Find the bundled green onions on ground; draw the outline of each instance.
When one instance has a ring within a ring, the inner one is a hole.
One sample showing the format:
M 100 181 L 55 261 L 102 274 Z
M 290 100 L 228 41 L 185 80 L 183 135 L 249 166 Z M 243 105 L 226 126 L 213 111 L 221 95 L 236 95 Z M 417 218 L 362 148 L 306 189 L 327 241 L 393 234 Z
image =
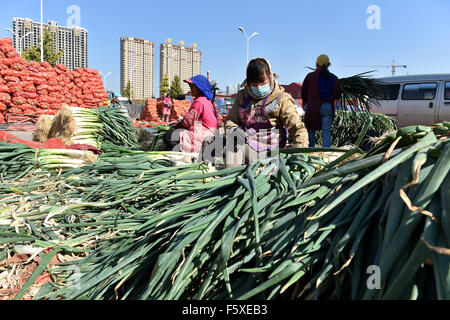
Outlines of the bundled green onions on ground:
M 79 144 L 86 144 L 91 145 L 97 148 L 101 146 L 100 142 L 98 138 L 102 130 L 103 126 L 100 121 L 98 111 L 95 109 L 88 109 L 76 107 L 72 107 L 65 105 L 54 118 L 47 138 L 58 138 L 68 145 Z
M 138 127 L 138 134 L 139 140 L 141 147 L 141 149 L 147 151 L 151 151 L 164 150 L 165 146 L 164 145 L 164 134 L 172 127 L 168 126 L 165 126 L 151 123 L 149 123 L 155 127 L 149 128 L 144 128 Z M 145 121 L 143 124 L 147 124 Z
M 89 109 L 67 106 L 66 104 L 55 117 L 49 130 L 49 134 L 47 138 L 56 138 L 60 139 L 68 145 L 77 144 L 87 144 L 101 149 L 104 144 L 113 144 L 128 147 L 134 149 L 139 149 L 137 130 L 133 125 L 131 119 L 124 112 L 123 108 L 113 108 L 103 107 L 95 109 Z
M 0 243 L 25 244 L 37 247 L 53 248 L 58 252 L 84 252 L 89 254 L 77 262 L 68 262 L 53 270 L 57 282 L 44 285 L 36 298 L 91 299 L 397 299 L 448 299 L 450 284 L 449 233 L 450 123 L 443 123 L 432 127 L 414 126 L 395 131 L 367 154 L 358 148 L 368 128 L 367 123 L 354 150 L 342 150 L 342 156 L 330 163 L 307 154 L 317 150 L 303 149 L 284 149 L 279 163 L 272 161 L 206 173 L 204 165 L 170 166 L 162 159 L 150 159 L 146 154 L 117 149 L 104 155 L 95 163 L 46 178 L 42 177 L 30 184 L 16 185 L 0 188 L 0 201 L 10 206 L 20 202 L 20 194 L 30 190 L 50 188 L 48 178 L 54 186 L 49 197 L 34 192 L 35 201 L 45 202 L 48 206 L 17 215 L 18 219 L 34 219 L 35 232 L 24 226 L 16 233 L 13 226 L 0 227 L 3 238 Z M 374 290 L 367 285 L 369 266 L 380 266 L 380 289 Z M 38 222 L 50 214 L 59 222 L 43 227 Z M 82 271 L 79 286 L 66 286 L 77 281 L 79 274 L 72 274 L 74 269 Z M 356 153 L 362 154 L 358 158 L 349 160 Z
M 337 110 L 335 116 L 331 132 L 333 147 L 340 147 L 350 145 L 354 145 L 368 120 L 370 121 L 370 125 L 366 134 L 363 138 L 360 148 L 366 151 L 372 148 L 375 144 L 376 138 L 382 137 L 384 135 L 396 130 L 396 126 L 393 120 L 387 116 L 380 114 L 358 112 L 344 111 Z M 322 132 L 318 131 L 316 134 L 316 145 L 322 145 Z
M 0 142 L 0 178 L 2 181 L 9 180 L 18 180 L 27 175 L 32 173 L 35 169 L 52 169 L 77 168 L 86 164 L 94 162 L 98 159 L 91 151 L 86 151 L 66 149 L 35 149 L 22 144 L 12 144 L 4 142 Z
M 33 168 L 35 154 L 35 150 L 25 145 L 21 144 L 12 144 L 5 142 L 0 142 L 0 178 L 2 183 L 6 180 L 19 179 L 29 173 Z
M 139 149 L 138 136 L 137 129 L 134 127 L 126 109 L 124 108 L 109 108 L 103 107 L 97 109 L 99 113 L 99 117 L 103 127 L 100 136 L 100 140 L 102 144 L 112 144 L 127 147 L 134 149 Z
M 449 176 L 449 138 L 444 136 L 438 142 L 434 131 L 415 127 L 411 133 L 398 132 L 398 137 L 416 140 L 412 145 L 382 153 L 351 161 L 344 165 L 333 169 L 334 164 L 327 165 L 319 174 L 308 175 L 308 157 L 291 156 L 281 162 L 280 171 L 272 176 L 263 173 L 260 164 L 237 170 L 238 176 L 226 175 L 221 179 L 202 185 L 189 187 L 197 192 L 180 197 L 180 191 L 175 189 L 167 195 L 178 201 L 159 200 L 146 207 L 150 217 L 131 237 L 115 239 L 101 246 L 78 265 L 82 273 L 80 289 L 63 288 L 50 297 L 105 299 L 231 299 L 314 298 L 332 299 L 393 298 L 445 298 L 448 292 L 448 257 L 438 252 L 449 246 L 444 234 L 448 217 L 440 216 L 441 206 L 449 206 L 445 192 Z M 381 290 L 374 291 L 367 287 L 366 269 L 372 265 L 381 265 Z M 409 206 L 400 190 L 404 191 L 413 204 L 431 212 L 436 220 Z M 404 188 L 408 183 L 415 180 L 420 164 L 424 166 L 416 186 Z M 431 253 L 433 261 L 433 271 L 424 263 Z M 427 283 L 433 283 L 436 290 L 426 290 Z
M 97 161 L 97 156 L 89 151 L 80 150 L 64 149 L 40 149 L 37 153 L 37 167 L 44 169 L 52 169 L 77 168 L 90 163 Z

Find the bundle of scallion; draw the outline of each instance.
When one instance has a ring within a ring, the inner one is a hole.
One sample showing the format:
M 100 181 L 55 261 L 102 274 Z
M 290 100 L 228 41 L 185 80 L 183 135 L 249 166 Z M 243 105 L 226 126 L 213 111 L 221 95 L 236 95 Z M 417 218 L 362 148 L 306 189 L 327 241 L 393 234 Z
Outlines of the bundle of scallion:
M 146 153 L 120 148 L 113 153 L 105 153 L 99 161 L 79 168 L 66 170 L 62 172 L 49 171 L 18 182 L 7 181 L 0 185 L 0 261 L 15 253 L 41 252 L 43 248 L 57 248 L 52 254 L 62 253 L 74 256 L 86 253 L 104 241 L 109 241 L 115 237 L 128 237 L 148 219 L 149 212 L 139 212 L 143 207 L 166 197 L 165 188 L 177 188 L 173 186 L 179 178 L 193 176 L 194 179 L 184 180 L 184 185 L 188 181 L 203 182 L 194 176 L 203 174 L 208 167 L 198 163 L 176 167 L 171 159 L 160 153 Z M 34 279 L 30 278 L 16 298 L 20 298 L 32 284 Z M 64 280 L 64 273 L 56 274 L 58 282 Z M 44 265 L 46 260 L 42 252 Z M 185 192 L 190 192 L 187 186 Z
M 155 161 L 155 163 L 160 160 L 164 162 L 164 161 L 173 162 L 168 166 L 177 165 L 191 164 L 198 156 L 198 154 L 169 151 L 149 151 L 133 150 L 126 147 L 116 145 L 112 144 L 106 144 L 102 147 L 105 152 L 100 158 L 100 160 L 104 161 L 108 160 L 117 163 L 126 162 L 133 163 L 137 166 L 142 165 L 142 161 Z M 130 169 L 134 169 L 132 165 L 130 165 Z
M 137 128 L 134 127 L 126 108 L 111 108 L 103 107 L 97 109 L 98 111 L 99 119 L 102 125 L 102 129 L 100 134 L 99 139 L 102 144 L 110 144 L 127 147 L 133 149 L 139 149 L 138 134 Z
M 16 225 L 4 226 L 0 243 L 28 245 L 43 248 L 53 247 L 55 252 L 88 252 L 87 257 L 60 268 L 51 270 L 57 279 L 56 283 L 45 285 L 36 298 L 96 299 L 251 299 L 298 298 L 302 299 L 445 298 L 450 284 L 448 276 L 450 259 L 443 254 L 450 245 L 449 238 L 450 123 L 444 123 L 429 127 L 418 126 L 401 129 L 386 138 L 367 154 L 358 149 L 345 151 L 339 159 L 328 164 L 307 154 L 315 150 L 303 149 L 286 149 L 281 152 L 280 162 L 260 163 L 212 172 L 205 172 L 202 164 L 193 164 L 181 167 L 161 165 L 146 154 L 121 148 L 103 155 L 98 162 L 58 174 L 50 174 L 49 181 L 44 178 L 20 185 L 0 186 L 0 199 L 3 204 L 27 208 L 21 201 L 21 194 L 34 191 L 28 198 L 44 203 L 46 207 L 32 206 L 31 212 L 15 214 L 17 219 L 25 219 L 19 233 L 14 230 Z M 366 269 L 372 265 L 380 265 L 381 290 L 371 290 L 366 285 Z M 58 222 L 40 227 L 42 216 L 53 217 Z M 51 258 L 51 254 L 42 254 L 42 271 Z M 50 195 L 35 193 L 51 184 Z M 21 293 L 34 282 L 31 277 Z M 364 155 L 348 160 L 355 152 Z M 77 287 L 66 285 L 79 280 Z
M 98 137 L 102 130 L 102 124 L 99 119 L 98 111 L 95 109 L 87 109 L 65 105 L 54 118 L 49 131 L 48 138 L 58 138 L 68 145 L 77 144 L 87 144 L 96 147 L 100 147 Z
M 341 147 L 355 144 L 367 121 L 369 121 L 369 126 L 367 132 L 363 138 L 360 148 L 366 151 L 373 147 L 370 138 L 380 137 L 396 130 L 396 126 L 393 120 L 387 116 L 380 114 L 360 112 L 356 112 L 336 110 L 334 119 L 331 130 L 332 144 L 333 147 Z M 316 131 L 316 145 L 322 145 L 322 131 Z
M 72 114 L 73 121 L 75 122 L 76 130 L 71 138 L 74 144 L 86 144 L 94 146 L 98 148 L 102 147 L 101 146 L 101 142 L 99 140 L 99 135 L 102 133 L 103 125 L 100 119 L 98 110 L 94 109 L 88 109 L 76 107 L 70 107 Z
M 21 178 L 30 172 L 33 168 L 33 160 L 35 156 L 35 150 L 25 145 L 19 143 L 17 144 L 12 144 L 5 142 L 0 142 L 0 178 L 3 184 L 5 180 L 16 180 Z
M 0 142 L 0 179 L 3 181 L 13 181 L 18 180 L 37 169 L 53 169 L 76 168 L 96 161 L 98 157 L 89 151 L 65 149 L 34 149 L 22 144 L 11 144 L 4 142 Z
M 48 138 L 56 137 L 68 144 L 87 144 L 101 149 L 104 144 L 112 144 L 135 149 L 139 148 L 137 129 L 133 125 L 130 118 L 125 114 L 123 109 L 103 107 L 95 109 L 88 109 L 68 106 L 64 106 L 54 118 L 49 134 Z
M 133 206 L 135 217 L 147 217 L 146 221 L 128 236 L 114 238 L 100 245 L 85 258 L 77 263 L 79 274 L 73 274 L 68 279 L 75 277 L 81 282 L 78 288 L 60 286 L 55 292 L 43 294 L 49 298 L 62 297 L 68 299 L 271 299 L 287 295 L 293 298 L 319 299 L 422 298 L 446 298 L 450 284 L 448 277 L 450 259 L 444 255 L 449 245 L 448 196 L 450 173 L 450 126 L 443 124 L 432 128 L 415 127 L 396 132 L 394 144 L 382 143 L 377 151 L 339 165 L 340 161 L 328 164 L 317 174 L 308 156 L 281 156 L 279 164 L 257 164 L 203 174 L 178 177 L 176 183 L 155 186 L 156 176 L 136 190 L 126 185 L 128 197 L 103 204 Z M 381 290 L 371 290 L 363 277 L 370 265 L 379 265 L 381 269 Z M 201 179 L 212 175 L 216 177 L 214 181 L 189 183 L 193 179 Z M 431 253 L 433 268 L 425 261 Z M 426 283 L 432 283 L 435 290 L 426 290 Z M 308 152 L 299 148 L 285 153 Z M 136 195 L 142 202 L 133 204 L 132 199 Z M 400 147 L 398 140 L 412 141 Z M 278 166 L 278 173 L 272 174 L 273 165 Z M 87 196 L 95 194 L 93 185 Z M 350 149 L 340 160 L 352 154 Z M 168 178 L 162 171 L 160 179 Z M 141 193 L 148 193 L 141 199 Z M 153 199 L 146 203 L 146 197 Z
M 58 169 L 77 168 L 89 163 L 97 162 L 97 156 L 91 152 L 82 150 L 62 149 L 40 149 L 37 154 L 37 163 L 39 168 L 46 169 Z
M 116 152 L 103 155 L 99 161 L 74 169 L 68 169 L 62 172 L 44 171 L 19 182 L 8 180 L 0 185 L 0 262 L 16 245 L 25 246 L 37 250 L 42 247 L 60 247 L 72 253 L 86 252 L 88 247 L 97 245 L 95 239 L 110 238 L 110 233 L 117 234 L 126 233 L 137 228 L 145 222 L 148 217 L 147 213 L 138 213 L 141 207 L 164 198 L 167 193 L 164 189 L 172 187 L 181 177 L 195 176 L 189 181 L 198 183 L 204 181 L 194 177 L 203 174 L 208 168 L 204 165 L 198 163 L 175 167 L 175 162 L 161 153 L 144 153 L 124 149 L 123 153 Z M 66 152 L 57 150 L 58 156 L 43 150 L 41 164 L 49 166 L 60 158 Z M 11 244 L 2 251 L 2 244 Z M 28 225 L 34 230 L 30 235 Z M 12 224 L 16 219 L 19 225 Z M 54 223 L 49 222 L 50 217 Z
M 159 255 L 174 246 L 179 246 L 179 241 L 185 243 L 184 237 L 188 236 L 192 241 L 205 243 L 206 247 L 196 245 L 190 252 L 203 253 L 202 248 L 211 257 L 206 261 L 193 261 L 203 270 L 218 257 L 210 251 L 211 245 L 207 242 L 213 237 L 215 244 L 221 230 L 228 230 L 232 221 L 241 221 L 243 229 L 249 233 L 249 241 L 253 238 L 253 227 L 258 221 L 251 203 L 255 200 L 249 193 L 253 185 L 257 185 L 259 206 L 263 208 L 279 198 L 281 200 L 296 188 L 294 187 L 312 175 L 315 171 L 314 165 L 307 156 L 289 156 L 286 161 L 283 156 L 279 172 L 273 176 L 272 172 L 277 166 L 276 162 L 267 166 L 258 164 L 248 168 L 244 166 L 207 173 L 178 172 L 179 167 L 149 170 L 149 174 L 153 171 L 159 171 L 158 175 L 150 175 L 148 179 L 146 171 L 135 183 L 124 184 L 120 187 L 110 178 L 105 178 L 101 184 L 92 185 L 92 180 L 79 179 L 77 183 L 86 184 L 87 188 L 84 193 L 88 197 L 81 199 L 104 206 L 124 207 L 133 211 L 135 218 L 141 217 L 145 220 L 138 229 L 134 229 L 133 234 L 116 240 L 112 239 L 91 253 L 92 260 L 81 266 L 82 273 L 86 271 L 85 266 L 94 272 L 87 264 L 97 265 L 96 256 L 97 250 L 104 250 L 104 257 L 108 257 L 107 253 L 115 251 L 116 255 L 128 252 L 133 256 L 139 250 L 137 260 L 125 258 L 126 263 L 133 263 L 127 267 L 128 270 L 150 268 L 156 263 Z M 166 264 L 152 281 L 155 285 L 159 281 L 167 289 L 171 281 L 160 276 L 176 270 L 176 264 Z M 260 224 L 272 230 L 270 214 L 267 221 L 261 218 Z M 58 295 L 76 297 L 78 292 L 58 292 Z M 191 271 L 180 270 L 180 282 L 184 277 L 181 272 L 185 275 Z M 109 272 L 109 263 L 106 262 L 105 277 Z M 118 191 L 125 194 L 118 200 Z M 291 177 L 288 167 L 295 170 Z M 94 191 L 101 186 L 102 194 Z M 223 219 L 227 220 L 228 225 L 222 226 Z M 73 186 L 76 181 L 65 180 Z M 120 241 L 120 251 L 115 247 Z M 265 232 L 267 228 L 261 228 L 261 234 Z M 130 292 L 133 298 L 138 292 Z M 98 281 L 103 281 L 103 273 Z M 145 239 L 139 240 L 146 233 Z M 115 283 L 116 277 L 110 279 Z M 215 180 L 207 181 L 214 176 Z M 232 219 L 233 214 L 238 220 Z M 91 286 L 86 287 L 90 292 Z M 100 161 L 94 165 L 101 165 Z M 250 244 L 248 251 L 252 251 Z M 77 170 L 87 169 L 84 167 Z M 142 250 L 137 249 L 142 246 Z M 153 290 L 153 286 L 149 290 Z

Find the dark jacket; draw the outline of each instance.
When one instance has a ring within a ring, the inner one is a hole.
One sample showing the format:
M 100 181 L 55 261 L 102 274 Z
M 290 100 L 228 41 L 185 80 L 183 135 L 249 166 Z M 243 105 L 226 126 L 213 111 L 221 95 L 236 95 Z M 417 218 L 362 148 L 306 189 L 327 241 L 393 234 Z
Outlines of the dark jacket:
M 333 105 L 333 111 L 335 111 L 334 105 L 336 100 L 340 98 L 341 92 L 339 83 L 339 79 L 334 74 L 330 73 L 330 76 L 334 79 L 334 83 L 330 98 L 327 100 L 322 100 L 320 96 L 319 87 L 319 80 L 320 72 L 321 71 L 317 70 L 308 74 L 305 79 L 302 86 L 302 99 L 303 105 L 307 105 L 307 109 L 305 115 L 305 125 L 308 130 L 321 130 L 321 124 L 320 111 L 322 103 L 328 102 Z

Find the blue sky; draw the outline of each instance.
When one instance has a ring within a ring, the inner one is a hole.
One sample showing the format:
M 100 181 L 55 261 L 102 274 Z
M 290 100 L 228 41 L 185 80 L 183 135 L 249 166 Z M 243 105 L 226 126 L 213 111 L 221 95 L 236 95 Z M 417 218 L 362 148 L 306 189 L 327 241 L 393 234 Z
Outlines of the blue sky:
M 246 56 L 246 40 L 237 27 L 244 27 L 248 35 L 256 31 L 260 34 L 250 40 L 250 58 L 260 56 L 269 59 L 281 83 L 302 82 L 308 71 L 304 66 L 313 66 L 318 55 L 322 53 L 328 54 L 332 63 L 331 69 L 339 78 L 374 69 L 369 67 L 346 67 L 350 65 L 390 65 L 394 58 L 398 64 L 406 64 L 409 69 L 398 69 L 397 75 L 428 73 L 450 73 L 450 0 L 317 0 L 313 1 L 293 0 L 268 1 L 264 0 L 198 0 L 192 1 L 170 0 L 163 1 L 149 0 L 44 0 L 44 21 L 55 20 L 65 26 L 69 15 L 66 11 L 71 4 L 81 8 L 81 26 L 89 30 L 89 67 L 113 74 L 108 79 L 108 89 L 120 90 L 120 36 L 134 36 L 155 42 L 155 92 L 159 90 L 159 44 L 170 38 L 175 42 L 184 40 L 186 45 L 197 44 L 202 53 L 202 72 L 205 76 L 207 70 L 211 71 L 211 78 L 217 80 L 220 88 L 225 89 L 227 85 L 240 83 L 245 78 Z M 22 0 L 17 1 L 4 1 L 0 15 L 0 38 L 11 36 L 4 28 L 12 28 L 12 17 L 26 17 L 40 21 L 40 0 Z M 371 4 L 380 7 L 381 29 L 368 30 L 366 22 L 370 16 L 366 11 Z M 374 75 L 378 77 L 391 75 L 389 68 L 378 68 Z

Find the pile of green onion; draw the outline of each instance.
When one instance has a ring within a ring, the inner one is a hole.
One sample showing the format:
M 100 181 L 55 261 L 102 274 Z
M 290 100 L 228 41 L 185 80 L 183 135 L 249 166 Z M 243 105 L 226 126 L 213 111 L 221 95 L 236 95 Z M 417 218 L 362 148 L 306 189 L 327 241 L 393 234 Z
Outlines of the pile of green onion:
M 95 109 L 89 109 L 77 107 L 69 107 L 72 114 L 72 120 L 75 124 L 75 131 L 70 140 L 75 144 L 84 144 L 91 145 L 98 148 L 111 144 L 115 145 L 124 146 L 133 149 L 138 149 L 139 147 L 137 130 L 133 125 L 131 120 L 126 112 L 123 108 L 115 108 L 103 107 Z
M 333 147 L 341 147 L 349 145 L 354 145 L 368 120 L 370 122 L 369 126 L 360 146 L 360 148 L 366 151 L 373 147 L 370 138 L 376 138 L 392 132 L 396 130 L 396 126 L 393 120 L 386 115 L 370 113 L 345 111 L 336 110 L 331 132 Z M 322 131 L 316 131 L 316 145 L 322 145 Z
M 50 170 L 51 169 L 64 169 L 77 168 L 89 163 L 96 161 L 97 157 L 89 151 L 66 149 L 34 149 L 22 144 L 11 144 L 4 142 L 0 142 L 0 178 L 2 181 L 9 180 L 18 180 L 38 169 Z
M 369 126 L 362 131 L 355 150 L 341 150 L 342 156 L 330 163 L 309 154 L 315 149 L 283 149 L 278 162 L 264 161 L 236 168 L 208 171 L 205 165 L 196 163 L 180 166 L 160 154 L 133 151 L 126 148 L 117 148 L 102 155 L 97 162 L 63 172 L 34 177 L 22 183 L 6 182 L 0 188 L 0 200 L 6 208 L 1 219 L 13 221 L 12 210 L 23 224 L 16 231 L 17 224 L 0 226 L 0 245 L 6 246 L 0 253 L 0 260 L 16 245 L 55 249 L 50 253 L 41 255 L 43 269 L 54 254 L 61 253 L 80 255 L 80 260 L 52 269 L 55 283 L 43 285 L 36 299 L 372 299 L 448 299 L 450 259 L 446 254 L 450 245 L 449 193 L 450 189 L 450 122 L 429 127 L 415 126 L 395 131 L 368 153 L 357 148 Z M 380 266 L 380 289 L 373 290 L 367 286 L 368 266 Z M 32 276 L 18 296 L 23 295 L 32 283 Z M 43 224 L 43 219 L 50 216 L 56 221 L 52 224 Z M 79 280 L 79 287 L 68 286 Z M 41 203 L 30 207 L 27 203 Z
M 90 159 L 88 157 L 88 151 L 67 149 L 40 149 L 37 153 L 37 164 L 39 168 L 44 169 L 58 169 L 77 168 L 94 161 L 98 158 L 93 153 Z
M 89 109 L 77 107 L 70 107 L 72 114 L 73 120 L 76 125 L 76 130 L 73 137 L 70 139 L 76 144 L 84 144 L 91 145 L 95 147 L 100 148 L 101 144 L 98 138 L 102 131 L 103 125 L 100 120 L 99 113 L 96 109 Z

